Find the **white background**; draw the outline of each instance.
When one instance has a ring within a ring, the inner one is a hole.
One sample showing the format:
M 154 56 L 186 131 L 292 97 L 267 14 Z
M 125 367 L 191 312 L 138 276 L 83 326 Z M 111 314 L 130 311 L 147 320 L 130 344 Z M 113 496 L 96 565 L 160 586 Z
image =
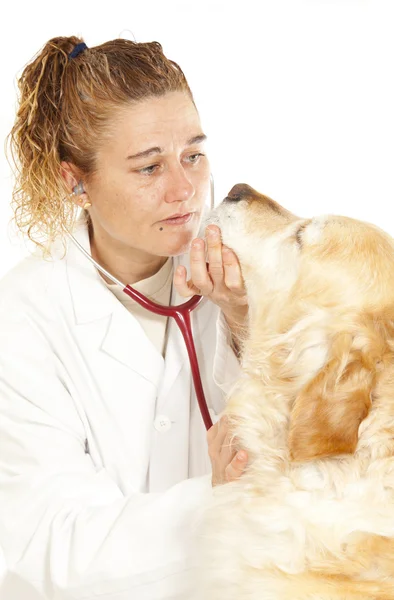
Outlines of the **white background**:
M 180 63 L 191 85 L 210 144 L 210 154 L 218 201 L 236 182 L 246 182 L 277 200 L 295 213 L 306 216 L 322 213 L 340 213 L 372 221 L 393 234 L 394 181 L 392 176 L 394 163 L 394 0 L 113 0 L 103 3 L 98 0 L 21 0 L 13 0 L 1 8 L 0 23 L 1 92 L 0 97 L 0 138 L 4 140 L 13 123 L 16 98 L 16 76 L 48 39 L 60 35 L 82 34 L 89 46 L 123 35 L 141 41 L 160 40 L 168 57 Z M 10 227 L 12 178 L 5 156 L 0 154 L 0 277 L 26 253 L 26 247 Z
M 81 34 L 90 47 L 121 35 L 140 41 L 160 40 L 166 54 L 181 65 L 193 90 L 205 132 L 209 138 L 209 151 L 216 184 L 216 201 L 223 197 L 234 183 L 246 182 L 272 197 L 294 212 L 304 216 L 325 213 L 341 213 L 372 221 L 393 234 L 394 166 L 394 0 L 198 0 L 113 0 L 101 4 L 96 0 L 69 0 L 59 3 L 49 0 L 9 2 L 2 10 L 0 31 L 1 83 L 0 106 L 0 137 L 4 140 L 12 125 L 16 100 L 16 76 L 48 39 L 60 35 Z M 12 180 L 10 168 L 3 153 L 0 158 L 0 277 L 26 253 L 26 247 L 10 225 Z

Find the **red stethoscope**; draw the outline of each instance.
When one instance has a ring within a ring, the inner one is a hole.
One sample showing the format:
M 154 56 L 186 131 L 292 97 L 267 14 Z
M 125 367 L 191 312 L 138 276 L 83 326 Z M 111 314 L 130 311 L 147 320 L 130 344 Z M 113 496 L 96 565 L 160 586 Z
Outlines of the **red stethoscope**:
M 144 308 L 153 313 L 168 317 L 173 317 L 182 334 L 187 350 L 190 363 L 192 376 L 197 399 L 204 424 L 207 430 L 213 425 L 212 421 L 208 408 L 203 388 L 192 332 L 191 317 L 191 312 L 199 305 L 203 298 L 201 295 L 195 295 L 183 304 L 172 306 L 165 306 L 152 301 L 136 290 L 129 285 L 125 285 L 111 274 L 98 263 L 93 258 L 77 240 L 68 232 L 69 237 L 78 248 L 98 270 L 114 283 L 121 287 L 124 292 Z M 213 180 L 211 176 L 211 203 L 213 203 Z
M 203 298 L 201 295 L 195 295 L 184 303 L 174 306 L 165 306 L 154 302 L 133 288 L 129 285 L 125 285 L 107 271 L 93 259 L 93 258 L 70 233 L 69 236 L 73 242 L 84 255 L 94 264 L 97 269 L 114 283 L 121 287 L 124 292 L 144 308 L 156 314 L 174 318 L 182 334 L 187 350 L 190 363 L 192 376 L 197 399 L 204 424 L 207 430 L 212 426 L 212 422 L 205 397 L 202 384 L 193 337 L 192 333 L 191 318 L 191 312 L 199 305 Z

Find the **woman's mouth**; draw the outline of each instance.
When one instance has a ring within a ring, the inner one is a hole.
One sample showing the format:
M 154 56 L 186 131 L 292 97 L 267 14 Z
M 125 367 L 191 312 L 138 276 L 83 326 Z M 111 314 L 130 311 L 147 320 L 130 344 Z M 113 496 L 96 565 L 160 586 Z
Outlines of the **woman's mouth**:
M 176 214 L 166 219 L 160 221 L 161 224 L 172 225 L 183 225 L 189 222 L 193 216 L 194 215 L 193 211 L 188 213 L 182 214 Z

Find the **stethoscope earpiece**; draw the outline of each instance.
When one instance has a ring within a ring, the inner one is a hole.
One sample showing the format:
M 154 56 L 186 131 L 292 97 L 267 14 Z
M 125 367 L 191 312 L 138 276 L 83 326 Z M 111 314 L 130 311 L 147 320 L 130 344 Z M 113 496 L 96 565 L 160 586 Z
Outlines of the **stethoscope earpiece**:
M 75 196 L 81 195 L 86 192 L 85 191 L 84 186 L 82 181 L 79 181 L 72 189 L 72 191 L 73 195 L 77 195 Z

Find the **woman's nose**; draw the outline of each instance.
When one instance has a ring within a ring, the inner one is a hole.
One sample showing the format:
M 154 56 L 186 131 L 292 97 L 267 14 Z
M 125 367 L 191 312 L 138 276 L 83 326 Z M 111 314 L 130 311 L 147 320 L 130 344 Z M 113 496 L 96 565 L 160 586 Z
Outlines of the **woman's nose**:
M 169 179 L 167 187 L 166 194 L 165 198 L 167 202 L 183 202 L 189 200 L 193 196 L 194 192 L 194 187 L 192 183 L 182 168 L 176 171 L 171 173 Z

